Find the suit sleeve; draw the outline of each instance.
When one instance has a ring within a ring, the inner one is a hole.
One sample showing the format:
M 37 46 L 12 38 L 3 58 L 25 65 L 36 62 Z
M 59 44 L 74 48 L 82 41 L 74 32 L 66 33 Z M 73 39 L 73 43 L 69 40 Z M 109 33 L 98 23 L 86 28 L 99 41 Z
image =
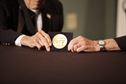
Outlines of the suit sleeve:
M 14 44 L 15 41 L 18 36 L 22 34 L 17 33 L 13 28 L 10 27 L 13 27 L 8 24 L 10 24 L 12 20 L 11 21 L 8 17 L 12 16 L 11 15 L 8 10 L 6 5 L 4 3 L 0 2 L 0 43 L 3 43 L 1 44 L 7 43 Z
M 122 36 L 122 37 L 115 38 L 115 40 L 120 48 L 121 50 L 125 50 L 126 52 L 126 36 Z

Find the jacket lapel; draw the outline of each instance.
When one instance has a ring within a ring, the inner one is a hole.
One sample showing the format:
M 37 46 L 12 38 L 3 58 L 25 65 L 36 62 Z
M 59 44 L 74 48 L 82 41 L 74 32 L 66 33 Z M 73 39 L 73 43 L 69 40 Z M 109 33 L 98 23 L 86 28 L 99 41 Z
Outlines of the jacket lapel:
M 34 26 L 32 21 L 31 14 L 27 8 L 24 2 L 24 0 L 18 0 L 21 2 L 19 2 L 23 11 L 24 16 L 25 20 L 24 18 L 25 24 L 26 27 L 25 27 L 28 31 L 30 35 L 34 35 L 37 31 L 37 30 Z

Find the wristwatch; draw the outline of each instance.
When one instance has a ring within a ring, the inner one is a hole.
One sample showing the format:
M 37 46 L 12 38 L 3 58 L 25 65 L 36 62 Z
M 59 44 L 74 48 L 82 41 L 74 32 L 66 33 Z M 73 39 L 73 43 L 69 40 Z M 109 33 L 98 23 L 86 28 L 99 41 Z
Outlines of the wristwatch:
M 100 40 L 99 39 L 98 44 L 100 48 L 100 51 L 106 51 L 105 45 L 106 45 L 105 41 L 104 40 Z

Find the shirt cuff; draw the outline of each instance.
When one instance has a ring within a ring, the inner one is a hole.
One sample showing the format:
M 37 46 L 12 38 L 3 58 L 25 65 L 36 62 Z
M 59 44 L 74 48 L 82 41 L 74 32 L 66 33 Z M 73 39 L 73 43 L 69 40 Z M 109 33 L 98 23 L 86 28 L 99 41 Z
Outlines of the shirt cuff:
M 21 39 L 26 35 L 20 35 L 15 41 L 15 45 L 21 47 Z

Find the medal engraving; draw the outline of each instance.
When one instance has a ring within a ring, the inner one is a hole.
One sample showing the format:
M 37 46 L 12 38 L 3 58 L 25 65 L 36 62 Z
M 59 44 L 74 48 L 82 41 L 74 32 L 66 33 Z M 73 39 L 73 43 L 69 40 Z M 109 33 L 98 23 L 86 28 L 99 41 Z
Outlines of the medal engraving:
M 58 34 L 54 36 L 52 42 L 53 46 L 57 49 L 62 49 L 66 46 L 68 41 L 66 36 L 62 34 Z

